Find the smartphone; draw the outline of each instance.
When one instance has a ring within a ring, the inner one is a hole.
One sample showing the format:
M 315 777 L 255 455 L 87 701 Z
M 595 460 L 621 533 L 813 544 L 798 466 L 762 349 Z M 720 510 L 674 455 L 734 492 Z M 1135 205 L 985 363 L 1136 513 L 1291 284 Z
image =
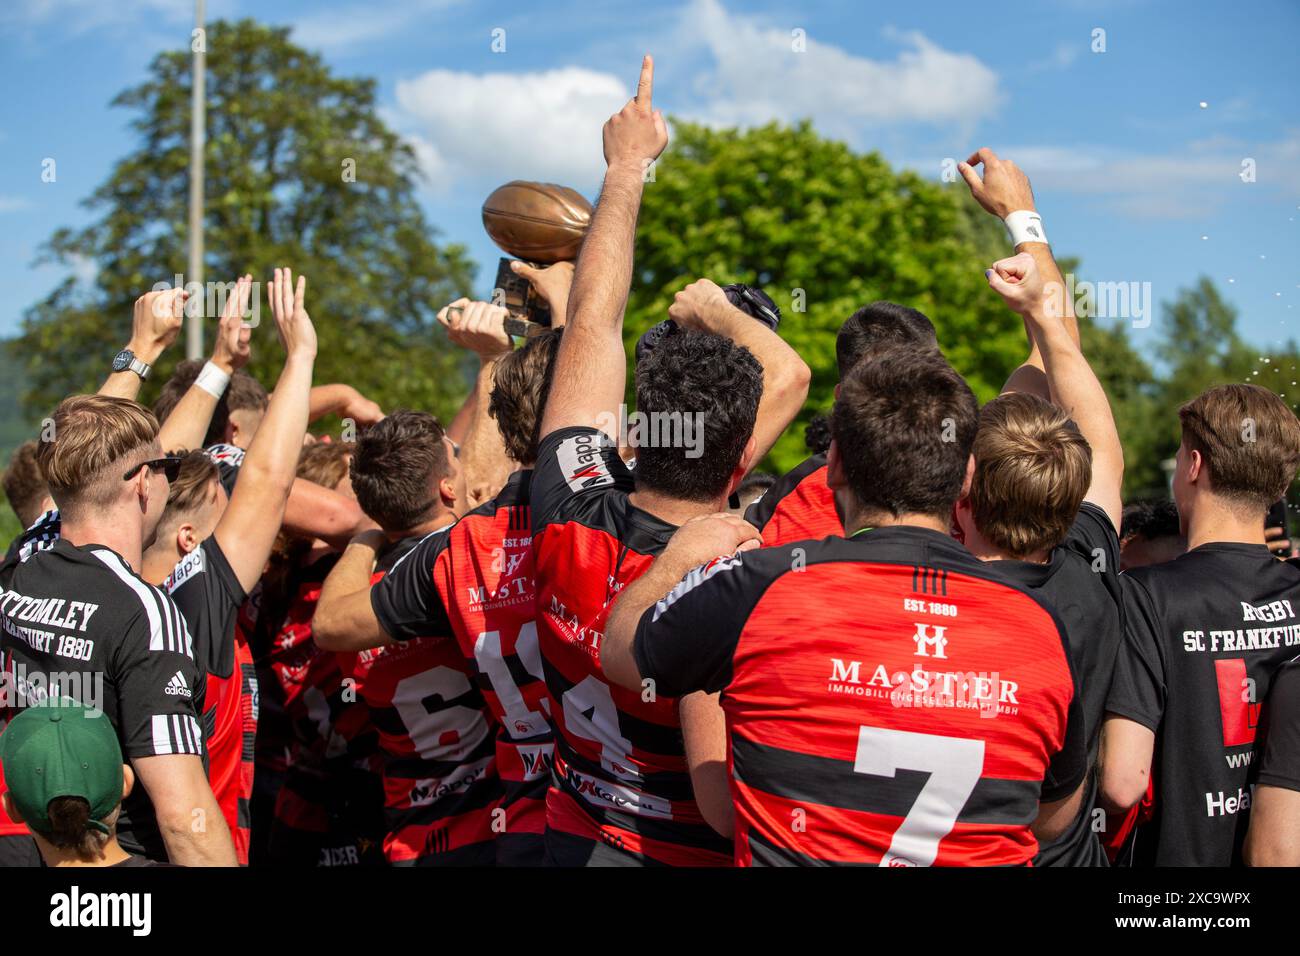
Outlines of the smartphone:
M 1282 499 L 1271 506 L 1265 517 L 1264 528 L 1282 527 L 1284 533 L 1283 538 L 1291 539 L 1290 529 L 1288 521 L 1288 509 L 1286 500 Z M 1289 546 L 1280 545 L 1276 547 L 1270 546 L 1275 554 L 1282 556 L 1289 556 Z

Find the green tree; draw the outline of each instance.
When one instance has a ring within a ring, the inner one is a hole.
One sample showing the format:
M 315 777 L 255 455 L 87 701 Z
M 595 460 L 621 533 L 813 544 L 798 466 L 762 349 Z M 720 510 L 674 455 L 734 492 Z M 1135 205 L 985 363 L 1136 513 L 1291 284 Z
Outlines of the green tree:
M 1160 459 L 1174 456 L 1181 438 L 1177 407 L 1212 386 L 1242 381 L 1270 389 L 1286 400 L 1294 412 L 1300 408 L 1300 372 L 1300 350 L 1294 340 L 1268 352 L 1246 343 L 1237 330 L 1238 311 L 1224 300 L 1210 278 L 1201 276 L 1193 287 L 1181 289 L 1172 302 L 1162 304 L 1162 325 L 1158 356 L 1167 368 L 1156 389 L 1154 420 L 1159 424 L 1155 444 Z
M 308 304 L 321 337 L 316 381 L 347 380 L 388 408 L 401 403 L 448 414 L 465 389 L 454 350 L 438 347 L 445 339 L 433 318 L 438 308 L 472 285 L 473 267 L 458 244 L 440 247 L 415 198 L 417 167 L 414 153 L 376 114 L 374 80 L 334 77 L 319 57 L 291 43 L 287 30 L 246 21 L 213 23 L 207 31 L 206 280 L 225 283 L 248 271 L 264 283 L 278 264 L 308 276 Z M 11 352 L 24 361 L 31 383 L 26 400 L 29 411 L 41 414 L 67 393 L 93 390 L 104 376 L 113 353 L 128 338 L 132 302 L 137 296 L 185 271 L 191 62 L 188 49 L 158 54 L 144 83 L 119 95 L 112 104 L 132 110 L 141 148 L 122 159 L 85 204 L 103 215 L 85 230 L 58 229 L 43 249 L 43 259 L 70 267 L 92 261 L 98 272 L 89 289 L 70 277 L 28 312 Z M 273 383 L 281 358 L 262 295 L 263 324 L 254 334 L 253 374 Z M 179 342 L 161 364 L 156 380 L 163 381 L 184 348 Z M 218 312 L 205 319 L 209 346 Z
M 774 124 L 741 132 L 676 122 L 670 150 L 656 163 L 655 181 L 646 187 L 637 238 L 636 267 L 626 324 L 628 343 L 664 316 L 674 294 L 692 279 L 705 275 L 720 284 L 741 281 L 762 285 L 783 310 L 781 333 L 814 370 L 809 399 L 801 418 L 776 445 L 769 466 L 785 470 L 804 458 L 803 427 L 812 416 L 829 409 L 836 380 L 834 337 L 843 321 L 859 307 L 880 298 L 919 308 L 935 322 L 947 358 L 967 377 L 981 401 L 992 397 L 1026 353 L 1023 325 L 988 288 L 983 272 L 993 260 L 1009 254 L 1004 229 L 969 198 L 964 185 L 943 186 L 909 171 L 894 171 L 878 153 L 856 154 L 845 144 L 820 138 L 807 122 L 788 128 Z

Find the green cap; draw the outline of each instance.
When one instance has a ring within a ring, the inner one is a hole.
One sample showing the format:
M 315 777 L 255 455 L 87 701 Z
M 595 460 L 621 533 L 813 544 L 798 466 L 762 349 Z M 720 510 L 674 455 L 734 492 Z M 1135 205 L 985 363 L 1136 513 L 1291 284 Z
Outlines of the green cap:
M 107 834 L 110 828 L 102 822 L 121 802 L 124 781 L 122 756 L 115 729 L 108 718 L 98 709 L 88 708 L 66 697 L 25 709 L 12 719 L 0 737 L 0 764 L 4 769 L 4 781 L 14 803 L 29 826 L 38 833 L 47 834 L 52 828 L 47 809 L 53 799 L 68 796 L 84 798 L 90 806 L 91 827 Z

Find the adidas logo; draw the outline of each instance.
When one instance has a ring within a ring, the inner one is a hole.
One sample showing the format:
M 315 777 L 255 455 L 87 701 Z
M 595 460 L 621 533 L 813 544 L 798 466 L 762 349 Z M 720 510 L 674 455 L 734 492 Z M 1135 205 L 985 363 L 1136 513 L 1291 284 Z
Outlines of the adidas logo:
M 178 696 L 190 699 L 192 696 L 192 692 L 187 683 L 182 673 L 179 670 L 169 681 L 165 688 L 165 694 L 172 696 Z

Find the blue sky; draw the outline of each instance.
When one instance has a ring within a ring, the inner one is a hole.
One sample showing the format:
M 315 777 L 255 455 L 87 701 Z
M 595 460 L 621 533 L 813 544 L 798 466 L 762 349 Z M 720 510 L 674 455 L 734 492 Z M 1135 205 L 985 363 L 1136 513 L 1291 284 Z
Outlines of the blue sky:
M 445 238 L 466 243 L 480 266 L 478 294 L 488 293 L 498 252 L 483 233 L 478 208 L 491 188 L 510 178 L 558 180 L 593 196 L 601 173 L 599 124 L 629 97 L 642 51 L 657 56 L 656 105 L 673 114 L 725 126 L 811 117 L 818 130 L 938 179 L 945 161 L 987 144 L 1028 171 L 1057 254 L 1081 257 L 1083 277 L 1096 281 L 1149 282 L 1153 298 L 1165 301 L 1204 272 L 1241 311 L 1241 328 L 1262 352 L 1296 334 L 1300 291 L 1300 5 L 1296 0 L 1182 2 L 1167 0 L 1064 0 L 1000 7 L 974 3 L 758 2 L 695 0 L 673 3 L 471 3 L 452 0 L 209 0 L 208 18 L 248 16 L 289 26 L 341 74 L 376 76 L 383 113 L 415 146 L 429 177 L 419 197 Z M 88 222 L 79 202 L 107 177 L 113 163 L 135 147 L 126 112 L 107 108 L 115 93 L 142 80 L 156 51 L 187 45 L 194 5 L 186 0 L 7 0 L 0 10 L 0 278 L 9 291 L 0 303 L 0 336 L 15 332 L 23 311 L 62 278 L 59 269 L 33 266 L 39 245 L 56 228 Z M 1156 340 L 1156 327 L 1131 331 L 1144 353 Z M 57 183 L 40 181 L 45 156 L 58 161 Z M 1246 158 L 1255 160 L 1255 182 L 1244 183 L 1238 175 Z M 504 30 L 504 52 L 493 52 L 493 30 Z M 1105 52 L 1092 52 L 1097 28 L 1105 31 Z M 803 53 L 790 49 L 796 29 L 807 39 Z

